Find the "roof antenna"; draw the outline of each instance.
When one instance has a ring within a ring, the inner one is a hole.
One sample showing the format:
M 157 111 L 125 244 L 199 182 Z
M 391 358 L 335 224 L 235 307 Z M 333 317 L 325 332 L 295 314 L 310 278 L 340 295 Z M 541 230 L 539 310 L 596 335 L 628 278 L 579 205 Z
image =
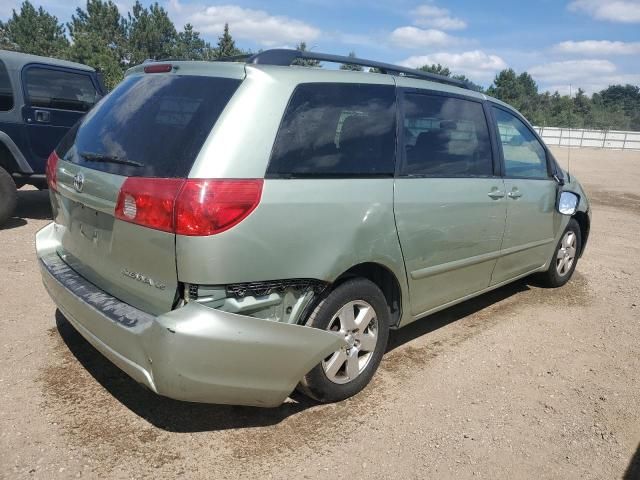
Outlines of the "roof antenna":
M 567 173 L 568 181 L 571 182 L 570 171 L 570 156 L 572 140 L 572 135 L 571 131 L 573 111 L 572 85 L 569 83 L 569 95 L 571 103 L 570 102 L 569 117 L 569 139 L 568 143 L 567 164 Z

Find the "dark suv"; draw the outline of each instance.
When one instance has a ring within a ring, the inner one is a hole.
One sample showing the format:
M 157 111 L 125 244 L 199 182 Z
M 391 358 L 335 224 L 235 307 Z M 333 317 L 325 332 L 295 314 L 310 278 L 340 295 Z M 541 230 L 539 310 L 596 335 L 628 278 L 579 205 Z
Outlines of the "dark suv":
M 104 88 L 98 74 L 91 67 L 71 62 L 10 51 L 0 50 L 0 226 L 10 217 L 16 205 L 17 189 L 27 184 L 46 189 L 45 168 L 47 158 L 64 135 L 104 94 Z

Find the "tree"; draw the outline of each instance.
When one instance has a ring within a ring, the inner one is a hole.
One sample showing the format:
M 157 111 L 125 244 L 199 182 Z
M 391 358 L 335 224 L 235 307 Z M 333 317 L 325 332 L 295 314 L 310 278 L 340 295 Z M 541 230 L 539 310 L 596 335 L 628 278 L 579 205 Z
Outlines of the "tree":
M 296 59 L 292 64 L 295 65 L 307 67 L 321 67 L 320 61 L 311 59 Z M 307 47 L 306 42 L 302 41 L 299 45 L 296 46 L 296 50 L 303 52 L 307 51 Z
M 218 43 L 216 49 L 216 56 L 217 58 L 233 56 L 241 55 L 246 53 L 236 47 L 235 42 L 230 33 L 228 23 L 225 23 L 223 34 L 219 38 Z
M 487 93 L 513 106 L 534 123 L 540 123 L 543 119 L 539 110 L 537 101 L 538 97 L 538 86 L 529 73 L 524 72 L 519 75 L 512 69 L 505 69 L 497 74 L 492 85 L 487 89 Z
M 621 109 L 629 119 L 629 128 L 636 130 L 640 130 L 640 87 L 628 84 L 626 85 L 612 85 L 600 92 L 600 95 L 604 104 L 609 105 L 616 109 Z
M 216 55 L 214 50 L 209 43 L 200 38 L 199 32 L 195 31 L 190 23 L 187 23 L 184 27 L 183 31 L 178 33 L 173 57 L 186 60 L 207 60 L 215 58 Z
M 438 64 L 425 65 L 417 69 L 425 72 L 440 75 L 447 77 L 451 77 L 451 72 L 449 68 L 438 63 Z
M 148 9 L 142 6 L 139 0 L 137 0 L 128 16 L 127 27 L 130 63 L 133 65 L 141 63 L 147 59 L 155 59 L 170 58 L 176 47 L 177 33 L 175 27 L 169 17 L 166 10 L 157 3 L 152 4 Z
M 78 8 L 67 26 L 73 42 L 69 50 L 69 59 L 92 66 L 103 73 L 107 89 L 111 89 L 122 80 L 123 74 L 127 66 L 125 62 L 127 55 L 127 44 L 125 20 L 120 14 L 116 5 L 110 0 L 87 0 L 86 11 Z
M 353 64 L 345 63 L 340 65 L 340 69 L 342 70 L 359 71 L 363 71 L 363 67 L 359 65 Z M 356 53 L 352 50 L 348 55 L 348 57 L 352 58 L 356 58 Z
M 10 19 L 5 23 L 0 22 L 0 38 L 2 48 L 6 48 L 32 54 L 52 57 L 65 58 L 69 42 L 65 36 L 64 25 L 59 23 L 57 17 L 48 13 L 41 7 L 37 9 L 27 0 L 22 3 L 19 14 L 14 9 Z
M 591 99 L 587 96 L 582 88 L 579 88 L 573 99 L 573 110 L 578 117 L 583 119 L 588 118 L 591 112 Z
M 505 69 L 497 74 L 492 85 L 488 88 L 487 93 L 507 103 L 514 104 L 519 99 L 520 93 L 520 89 L 517 76 L 513 69 Z

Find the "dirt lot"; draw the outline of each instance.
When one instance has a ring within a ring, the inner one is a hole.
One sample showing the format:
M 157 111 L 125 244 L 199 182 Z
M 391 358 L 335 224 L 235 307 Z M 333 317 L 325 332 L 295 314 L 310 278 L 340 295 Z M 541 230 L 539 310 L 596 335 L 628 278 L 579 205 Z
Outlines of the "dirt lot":
M 0 478 L 126 477 L 247 478 L 617 478 L 640 479 L 640 152 L 573 151 L 570 165 L 591 195 L 594 210 L 592 233 L 586 253 L 573 280 L 561 290 L 544 290 L 522 281 L 416 323 L 392 335 L 390 348 L 372 385 L 357 397 L 339 404 L 319 406 L 297 396 L 278 409 L 269 410 L 173 402 L 146 392 L 97 353 L 60 317 L 42 287 L 33 251 L 34 233 L 48 222 L 47 192 L 20 191 L 18 216 L 0 234 Z M 568 151 L 559 149 L 557 156 L 564 162 Z

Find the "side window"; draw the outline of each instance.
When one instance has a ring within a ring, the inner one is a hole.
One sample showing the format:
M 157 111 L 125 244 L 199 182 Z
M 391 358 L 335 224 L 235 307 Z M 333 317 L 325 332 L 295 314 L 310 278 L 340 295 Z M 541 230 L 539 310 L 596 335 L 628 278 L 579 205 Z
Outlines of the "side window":
M 26 100 L 31 106 L 37 107 L 87 112 L 98 100 L 99 96 L 89 75 L 39 67 L 29 67 L 26 71 L 25 79 L 26 89 Z
M 527 126 L 515 116 L 499 108 L 493 107 L 498 132 L 502 146 L 506 176 L 544 179 L 549 178 L 545 149 Z
M 283 117 L 275 142 L 267 173 L 268 175 L 302 177 L 324 176 L 393 175 L 395 152 L 395 87 L 385 85 L 327 83 L 300 84 L 293 93 Z
M 404 144 L 405 158 L 400 174 L 406 176 L 441 176 L 453 177 L 476 176 L 491 176 L 493 171 L 491 144 L 486 120 L 482 103 L 444 96 L 423 94 L 405 94 L 404 99 Z
M 0 60 L 0 111 L 8 111 L 12 109 L 14 105 L 13 93 L 11 84 L 8 72 L 4 63 Z

